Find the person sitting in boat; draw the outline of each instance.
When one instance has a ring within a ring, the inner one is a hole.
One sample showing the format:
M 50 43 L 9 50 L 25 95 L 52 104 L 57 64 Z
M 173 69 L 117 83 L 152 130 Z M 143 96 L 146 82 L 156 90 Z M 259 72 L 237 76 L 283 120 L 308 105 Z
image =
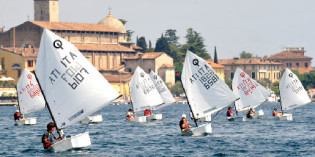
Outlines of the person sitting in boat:
M 54 131 L 56 126 L 55 123 L 51 122 L 47 124 L 47 129 L 43 135 L 42 137 L 42 141 L 44 149 L 48 149 L 49 148 L 54 144 L 54 140 L 59 140 L 59 138 L 56 138 L 52 132 Z
M 182 118 L 179 123 L 180 128 L 182 133 L 189 132 L 191 127 L 188 123 L 188 121 L 186 119 L 186 115 L 184 114 L 182 114 Z
M 150 110 L 148 109 L 147 108 L 144 112 L 144 116 L 150 116 L 151 114 Z
M 246 117 L 249 118 L 253 118 L 253 117 L 255 113 L 251 107 L 250 110 L 247 112 Z
M 232 114 L 232 107 L 229 107 L 226 115 L 228 119 L 233 118 L 235 115 Z
M 126 119 L 128 120 L 135 117 L 134 113 L 133 115 L 133 110 L 131 109 L 129 109 L 126 115 Z
M 282 113 L 278 113 L 277 110 L 277 108 L 275 107 L 273 112 L 272 115 L 275 116 L 282 116 Z
M 14 118 L 15 122 L 16 120 L 20 120 L 21 116 L 20 118 L 19 110 L 15 110 L 17 111 L 14 113 Z

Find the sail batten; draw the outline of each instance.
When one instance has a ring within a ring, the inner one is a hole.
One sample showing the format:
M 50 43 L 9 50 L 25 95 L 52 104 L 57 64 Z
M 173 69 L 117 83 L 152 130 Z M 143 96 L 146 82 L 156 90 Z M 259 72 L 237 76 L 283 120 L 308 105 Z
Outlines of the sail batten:
M 44 29 L 40 44 L 39 54 L 37 59 L 36 74 L 49 106 L 54 117 L 58 128 L 64 128 L 75 123 L 89 115 L 98 111 L 118 97 L 118 94 L 115 90 L 99 72 L 82 54 L 74 45 L 46 29 Z
M 279 84 L 280 94 L 281 100 L 282 110 L 288 110 L 301 106 L 305 105 L 311 102 L 311 100 L 308 95 L 299 79 L 298 78 L 290 69 L 286 68 L 285 72 L 284 72 Z
M 150 77 L 155 86 L 159 93 L 163 101 L 163 104 L 158 105 L 154 107 L 153 108 L 153 109 L 157 109 L 168 106 L 174 103 L 175 101 L 175 100 L 172 95 L 168 88 L 162 79 L 152 71 L 150 73 Z
M 244 109 L 253 108 L 258 106 L 267 99 L 265 96 L 267 94 L 263 87 L 258 83 L 255 81 L 247 74 L 239 68 L 237 68 L 232 82 L 233 93 L 241 98 L 235 102 L 235 107 L 237 111 L 240 111 Z
M 38 111 L 45 108 L 45 101 L 42 94 L 38 83 L 33 73 L 32 73 L 27 69 L 25 68 L 23 72 L 18 81 L 17 86 L 18 98 L 21 114 L 25 114 L 33 112 Z
M 238 98 L 213 69 L 207 62 L 198 56 L 189 51 L 187 51 L 183 68 L 181 78 L 190 106 L 195 118 L 201 118 L 207 116 L 215 111 L 217 111 L 234 102 Z
M 130 91 L 132 103 L 134 111 L 135 112 L 142 111 L 146 109 L 152 108 L 163 103 L 163 101 L 158 91 L 157 90 L 148 74 L 147 74 L 138 66 L 136 69 L 130 82 Z

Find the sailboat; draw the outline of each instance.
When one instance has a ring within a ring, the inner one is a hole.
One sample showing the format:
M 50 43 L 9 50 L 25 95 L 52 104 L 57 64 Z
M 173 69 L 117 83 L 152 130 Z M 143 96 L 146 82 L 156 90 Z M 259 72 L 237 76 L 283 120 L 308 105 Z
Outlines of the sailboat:
M 265 102 L 268 96 L 268 90 L 263 87 L 257 82 L 255 80 L 251 79 L 249 75 L 248 75 L 243 71 L 239 68 L 237 68 L 232 82 L 232 87 L 234 94 L 240 97 L 241 98 L 234 103 L 236 112 L 245 112 L 249 111 L 250 108 L 254 109 L 260 105 L 261 103 Z M 257 111 L 256 111 L 253 117 L 254 118 L 264 115 L 264 112 L 261 110 Z M 236 116 L 238 117 L 234 117 L 236 121 L 236 119 L 246 120 L 246 117 L 242 116 Z
M 293 115 L 290 113 L 283 113 L 284 111 L 291 110 L 291 109 L 305 105 L 311 102 L 311 100 L 308 95 L 302 84 L 298 78 L 290 69 L 286 68 L 281 79 L 279 84 L 280 96 L 280 102 L 282 113 L 282 115 L 276 116 L 281 120 L 286 120 L 290 121 L 293 120 Z
M 143 69 L 138 66 L 135 71 L 129 85 L 130 89 L 131 100 L 132 106 L 134 112 L 144 111 L 146 109 L 150 109 L 163 103 L 163 101 L 159 93 L 153 83 L 148 74 L 145 73 Z M 137 116 L 128 120 L 135 122 L 146 122 L 146 116 L 142 116 L 138 117 Z
M 63 151 L 76 148 L 82 148 L 91 145 L 91 142 L 89 132 L 80 133 L 69 138 L 63 138 L 61 129 L 69 127 L 84 118 L 98 111 L 118 97 L 118 94 L 115 90 L 99 72 L 82 54 L 74 45 L 50 31 L 46 29 L 44 29 L 42 34 L 35 73 L 52 119 L 56 125 L 56 129 L 61 140 L 55 143 L 51 148 L 55 151 Z
M 188 104 L 191 110 L 192 116 L 196 125 L 196 127 L 191 128 L 191 134 L 197 136 L 212 133 L 212 128 L 210 122 L 205 122 L 204 124 L 198 125 L 197 121 L 201 118 L 207 117 L 216 112 L 218 112 L 224 108 L 238 99 L 239 97 L 236 96 L 228 86 L 218 75 L 208 63 L 203 59 L 191 52 L 187 51 L 183 68 L 182 73 L 181 79 L 187 98 Z
M 95 123 L 99 123 L 103 121 L 103 118 L 101 114 L 95 114 L 97 115 L 88 116 L 80 121 L 82 122 L 80 123 L 84 124 Z
M 162 79 L 152 71 L 150 73 L 150 77 L 155 86 L 159 93 L 163 101 L 163 103 L 159 105 L 152 107 L 152 110 L 156 110 L 170 105 L 176 102 L 174 98 L 166 85 Z M 161 120 L 162 118 L 162 113 L 158 113 L 160 114 L 153 114 L 149 116 L 147 116 L 148 120 Z
M 23 71 L 22 75 L 21 75 L 17 84 L 17 88 L 19 107 L 20 112 L 23 116 L 23 118 L 14 122 L 18 125 L 33 125 L 37 123 L 37 121 L 36 117 L 25 118 L 25 114 L 30 113 L 41 110 L 45 108 L 45 101 L 42 94 L 37 81 L 33 73 L 31 73 L 26 67 Z

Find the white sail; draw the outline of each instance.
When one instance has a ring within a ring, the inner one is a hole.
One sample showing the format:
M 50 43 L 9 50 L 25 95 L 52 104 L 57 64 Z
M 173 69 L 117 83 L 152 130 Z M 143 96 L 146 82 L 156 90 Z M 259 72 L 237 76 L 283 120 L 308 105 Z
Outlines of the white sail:
M 129 85 L 130 89 L 131 98 L 134 112 L 142 111 L 146 109 L 152 108 L 163 103 L 163 101 L 159 93 L 153 83 L 148 74 L 147 74 L 138 66 L 135 71 Z
M 261 85 L 256 81 L 254 80 L 252 80 L 255 85 L 260 91 L 262 93 L 266 100 L 270 97 L 271 93 L 272 92 Z
M 309 97 L 302 84 L 298 78 L 292 71 L 287 68 L 286 68 L 285 72 L 284 72 L 279 84 L 280 94 L 281 100 L 282 110 L 289 110 L 297 107 L 302 106 L 311 102 L 310 98 Z
M 99 72 L 82 54 L 74 45 L 46 29 L 44 29 L 41 39 L 39 53 L 37 60 L 36 70 L 36 74 L 53 116 L 59 128 L 63 128 L 73 124 L 89 115 L 94 113 L 110 103 L 119 96 L 115 90 Z
M 175 102 L 175 100 L 168 88 L 162 79 L 152 71 L 150 73 L 150 77 L 155 86 L 159 93 L 164 103 L 160 105 L 153 107 L 153 109 L 157 109 L 168 106 L 169 105 L 170 105 Z
M 42 109 L 45 108 L 45 101 L 41 92 L 40 88 L 36 79 L 33 73 L 32 73 L 27 69 L 25 68 L 22 74 L 19 79 L 19 80 L 17 84 L 18 100 L 19 102 L 20 112 L 23 114 L 25 114 L 37 111 Z
M 232 103 L 238 98 L 219 76 L 217 74 L 213 69 L 206 61 L 189 51 L 187 51 L 183 68 L 181 78 L 187 97 L 195 118 L 199 118 L 207 116 L 214 112 L 219 110 Z
M 266 99 L 262 92 L 261 91 L 262 86 L 257 83 L 255 84 L 254 80 L 249 77 L 251 76 L 248 75 L 243 71 L 239 68 L 237 68 L 235 72 L 234 77 L 232 83 L 232 87 L 234 94 L 240 97 L 240 99 L 235 102 L 235 106 L 237 111 L 240 111 L 246 108 L 252 108 L 256 107 L 266 100 Z

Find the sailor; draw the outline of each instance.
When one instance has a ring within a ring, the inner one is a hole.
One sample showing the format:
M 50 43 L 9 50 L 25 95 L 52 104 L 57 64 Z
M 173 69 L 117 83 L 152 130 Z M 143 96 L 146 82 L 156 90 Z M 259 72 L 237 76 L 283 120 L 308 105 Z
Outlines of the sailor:
M 51 122 L 47 124 L 47 129 L 43 135 L 42 137 L 42 141 L 44 149 L 48 149 L 49 148 L 54 144 L 54 140 L 59 140 L 59 138 L 56 138 L 52 132 L 54 131 L 56 126 L 55 127 L 55 123 Z
M 14 113 L 14 120 L 17 121 L 15 120 L 20 120 L 19 110 L 15 110 L 17 111 Z
M 182 114 L 182 118 L 179 123 L 180 128 L 182 133 L 185 133 L 190 131 L 191 126 L 189 125 L 187 120 L 186 119 L 186 115 L 184 114 Z
M 235 115 L 232 114 L 232 107 L 229 107 L 227 112 L 226 115 L 228 119 L 233 118 Z
M 252 119 L 255 113 L 251 107 L 250 109 L 247 113 L 246 116 L 247 118 L 251 118 Z
M 272 113 L 273 116 L 282 116 L 282 113 L 278 113 L 277 110 L 277 108 L 275 107 L 273 112 Z
M 144 116 L 150 116 L 151 114 L 149 109 L 146 109 L 144 112 Z
M 133 110 L 131 109 L 130 108 L 126 114 L 126 119 L 128 120 L 135 117 L 134 113 L 133 115 Z

